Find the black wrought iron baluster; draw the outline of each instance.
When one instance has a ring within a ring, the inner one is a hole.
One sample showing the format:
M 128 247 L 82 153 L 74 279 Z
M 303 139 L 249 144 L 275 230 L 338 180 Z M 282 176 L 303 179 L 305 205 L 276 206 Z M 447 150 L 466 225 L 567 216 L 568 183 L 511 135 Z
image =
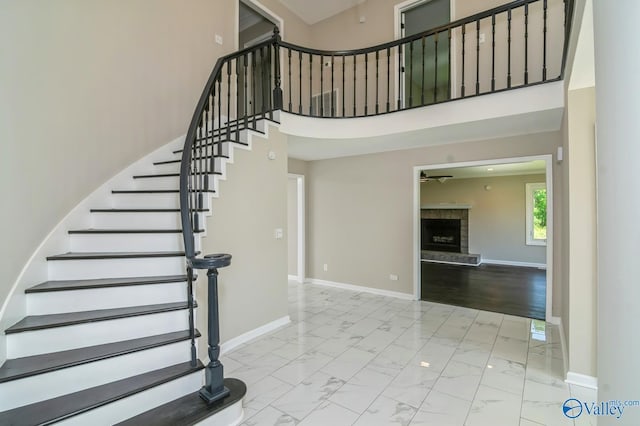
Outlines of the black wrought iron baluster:
M 323 91 L 324 85 L 323 87 L 324 65 L 324 57 L 322 54 L 320 57 L 320 90 L 319 103 L 319 107 L 320 117 L 324 117 L 324 112 Z
M 200 153 L 200 167 L 203 172 L 203 177 L 202 187 L 204 191 L 209 191 L 208 170 L 209 168 L 207 158 L 208 154 L 209 140 L 210 134 L 212 138 L 213 136 L 209 130 L 209 117 L 210 105 L 208 100 L 205 106 L 204 111 L 205 119 L 204 117 L 205 136 L 202 142 L 203 146 Z M 198 225 L 193 227 L 196 229 L 199 229 Z M 195 216 L 199 217 L 196 211 Z
M 436 103 L 437 101 L 438 79 L 438 35 L 437 31 L 434 35 L 434 41 L 435 53 L 434 58 L 435 56 L 434 63 L 434 85 L 433 102 Z M 423 61 L 424 63 L 424 58 Z
M 248 57 L 246 53 L 243 57 L 244 85 L 244 127 L 246 128 L 250 127 L 248 125 Z
M 231 141 L 231 130 L 230 126 L 231 110 L 231 61 L 228 61 L 227 64 L 227 115 L 226 119 L 227 139 Z
M 292 54 L 290 48 L 287 49 L 288 53 L 288 89 L 289 95 L 288 112 L 292 112 L 292 96 L 291 69 L 291 58 Z
M 303 110 L 302 103 L 302 52 L 298 50 L 299 71 L 299 106 L 298 110 L 299 114 L 302 114 Z
M 265 93 L 267 84 L 265 84 L 265 73 L 266 55 L 264 52 L 264 47 L 260 47 L 260 87 L 261 107 L 261 111 L 262 119 L 266 119 L 266 97 Z
M 479 94 L 479 72 L 480 66 L 479 68 L 480 62 L 480 20 L 476 20 L 476 82 L 475 89 L 476 87 L 475 94 Z
M 462 80 L 461 93 L 461 97 L 465 97 L 465 42 L 466 26 L 463 22 L 462 27 Z
M 222 154 L 222 92 L 222 67 L 221 71 L 216 81 L 217 85 L 218 85 L 217 98 L 218 113 L 217 130 L 214 127 L 214 134 L 217 139 L 216 144 L 217 151 L 216 155 L 220 157 Z
M 495 14 L 493 14 L 492 17 L 492 69 L 491 88 L 491 92 L 495 91 L 495 47 L 496 45 L 495 41 L 496 23 L 495 18 Z
M 425 54 L 426 40 L 424 36 L 421 38 L 422 52 L 422 68 L 421 66 L 422 72 L 421 97 L 421 105 L 425 105 L 425 61 L 426 57 Z
M 331 117 L 335 117 L 335 112 L 334 85 L 334 56 L 332 53 L 331 58 L 331 112 Z
M 211 174 L 215 174 L 215 143 L 216 139 L 215 134 L 216 129 L 215 128 L 216 107 L 215 103 L 216 93 L 216 86 L 215 81 L 212 86 L 210 94 L 209 101 L 211 105 L 211 134 L 210 132 L 211 141 L 208 145 L 207 155 L 209 164 L 208 168 Z
M 309 71 L 310 69 L 309 78 L 309 115 L 313 117 L 313 97 L 312 93 L 313 79 L 313 56 L 310 52 L 309 55 Z
M 390 112 L 390 85 L 391 81 L 390 64 L 391 49 L 389 46 L 387 49 L 387 93 L 386 108 L 386 112 Z
M 507 43 L 508 47 L 507 68 L 507 88 L 511 88 L 511 28 L 512 10 L 508 8 L 507 14 L 508 26 L 507 24 L 508 30 L 508 34 Z
M 547 76 L 547 9 L 548 7 L 547 0 L 543 0 L 543 61 L 542 80 L 546 82 Z
M 413 106 L 413 47 L 414 43 L 415 42 L 411 41 L 409 47 L 410 51 L 409 53 L 410 59 L 409 80 L 409 108 Z
M 377 49 L 376 54 L 376 81 L 375 100 L 375 115 L 379 114 L 379 52 Z
M 274 108 L 280 108 L 282 103 L 282 95 L 279 78 L 279 55 L 275 53 L 279 46 L 276 44 L 267 46 L 268 56 L 268 76 L 266 88 L 268 100 L 269 117 L 272 121 Z M 273 80 L 274 86 L 273 92 L 269 90 L 269 86 Z
M 252 65 L 251 69 L 252 87 L 252 126 L 255 131 L 257 127 L 257 116 L 256 105 L 257 101 L 256 92 L 256 75 L 257 71 L 256 67 L 257 61 L 257 50 L 253 50 L 251 53 L 251 61 Z
M 452 70 L 451 61 L 451 49 L 452 33 L 452 29 L 448 27 L 448 66 L 447 87 L 447 99 L 451 99 L 451 74 Z
M 345 87 L 345 75 L 346 61 L 346 57 L 347 56 L 343 55 L 341 56 L 342 60 L 341 64 L 342 66 L 342 115 L 344 118 L 346 114 L 345 109 L 345 96 L 346 92 Z
M 240 140 L 240 98 L 239 83 L 240 67 L 239 63 L 240 57 L 236 57 L 235 60 L 235 92 L 236 112 L 235 127 L 236 141 Z
M 529 3 L 525 3 L 524 8 L 524 19 L 525 23 L 524 38 L 525 43 L 524 62 L 524 84 L 527 85 L 528 83 L 528 25 Z
M 193 269 L 189 266 L 187 266 L 187 292 L 189 315 L 189 335 L 191 343 L 190 353 L 191 357 L 190 356 L 191 366 L 194 367 L 197 365 L 197 361 L 195 341 L 195 330 L 194 309 L 193 286 Z
M 364 53 L 365 59 L 365 88 L 364 92 L 365 96 L 364 105 L 364 116 L 368 116 L 368 57 L 368 53 Z
M 399 44 L 398 47 L 398 86 L 397 93 L 397 110 L 402 110 L 402 97 L 401 93 L 402 89 L 402 78 L 404 71 L 402 64 L 402 44 Z
M 353 117 L 357 116 L 357 110 L 356 103 L 357 105 L 356 96 L 356 80 L 357 82 L 356 73 L 357 70 L 356 65 L 356 59 L 357 59 L 356 55 L 353 55 Z

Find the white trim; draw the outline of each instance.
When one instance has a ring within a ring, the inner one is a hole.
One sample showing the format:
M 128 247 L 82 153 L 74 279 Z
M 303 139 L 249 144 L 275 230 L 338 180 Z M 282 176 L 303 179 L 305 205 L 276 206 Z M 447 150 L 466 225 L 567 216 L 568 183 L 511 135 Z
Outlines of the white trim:
M 458 262 L 448 261 L 437 260 L 427 259 L 420 259 L 421 262 L 438 263 L 448 264 L 466 266 L 474 266 L 474 267 L 478 266 L 483 263 L 482 262 L 482 261 L 476 264 Z
M 306 213 L 305 190 L 305 175 L 293 174 L 289 173 L 288 178 L 296 179 L 297 187 L 297 222 L 298 226 L 297 233 L 298 238 L 297 245 L 297 276 L 294 276 L 294 280 L 301 284 L 304 283 L 306 272 L 306 230 L 305 217 Z
M 289 274 L 288 276 L 288 280 L 291 281 L 296 281 L 298 280 L 298 276 L 297 275 L 293 275 Z
M 312 284 L 320 285 L 358 292 L 362 292 L 384 296 L 397 298 L 405 300 L 416 300 L 411 294 L 363 286 L 316 279 L 310 278 L 305 282 Z
M 504 265 L 508 266 L 525 267 L 529 267 L 543 269 L 547 269 L 546 264 L 542 263 L 528 262 L 502 260 L 486 259 L 482 259 L 481 262 L 483 264 Z
M 291 322 L 289 315 L 285 316 L 256 328 L 231 339 L 228 340 L 220 345 L 220 351 L 222 355 L 232 350 L 245 343 L 288 324 Z
M 428 209 L 432 210 L 437 209 L 465 209 L 467 210 L 472 208 L 472 204 L 466 204 L 446 203 L 442 203 L 440 204 L 426 204 L 421 206 L 421 209 Z
M 546 262 L 547 266 L 546 279 L 546 308 L 545 319 L 550 323 L 552 319 L 553 283 L 553 177 L 552 173 L 553 155 L 549 154 L 543 154 L 534 156 L 501 158 L 453 163 L 413 166 L 413 188 L 414 194 L 413 217 L 414 222 L 413 235 L 414 252 L 413 257 L 414 269 L 413 273 L 414 279 L 414 295 L 416 300 L 420 300 L 420 265 L 421 255 L 419 233 L 420 235 L 420 184 L 419 177 L 421 171 L 446 168 L 476 166 L 514 163 L 538 160 L 544 160 L 546 164 L 547 202 L 547 233 Z
M 567 372 L 565 382 L 569 384 L 575 385 L 596 390 L 598 389 L 598 381 L 597 377 L 582 374 L 569 371 Z

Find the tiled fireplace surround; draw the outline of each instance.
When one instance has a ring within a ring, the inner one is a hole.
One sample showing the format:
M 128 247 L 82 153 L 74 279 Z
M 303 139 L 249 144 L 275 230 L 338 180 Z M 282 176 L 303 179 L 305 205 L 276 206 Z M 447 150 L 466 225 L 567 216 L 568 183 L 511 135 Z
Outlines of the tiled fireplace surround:
M 461 241 L 461 253 L 465 254 L 469 254 L 469 219 L 468 221 L 469 214 L 469 210 L 465 208 L 421 208 L 421 219 L 460 219 L 461 223 L 460 237 Z

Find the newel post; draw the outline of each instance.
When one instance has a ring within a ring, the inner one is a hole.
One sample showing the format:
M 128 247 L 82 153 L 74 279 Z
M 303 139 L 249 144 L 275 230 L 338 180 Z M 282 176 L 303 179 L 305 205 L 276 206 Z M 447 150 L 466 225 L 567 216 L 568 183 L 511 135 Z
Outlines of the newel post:
M 227 254 L 217 254 L 213 255 L 206 255 L 203 260 L 207 263 L 208 289 L 208 350 L 209 362 L 205 369 L 206 382 L 199 392 L 201 398 L 209 404 L 219 400 L 229 395 L 230 391 L 224 385 L 223 364 L 219 361 L 220 349 L 218 294 L 218 284 L 217 280 L 218 276 L 218 268 L 229 266 L 231 261 L 231 255 Z
M 274 47 L 274 78 L 273 101 L 273 106 L 275 110 L 282 109 L 283 105 L 283 93 L 281 85 L 280 55 L 280 45 L 281 39 L 279 27 L 275 26 L 273 31 Z

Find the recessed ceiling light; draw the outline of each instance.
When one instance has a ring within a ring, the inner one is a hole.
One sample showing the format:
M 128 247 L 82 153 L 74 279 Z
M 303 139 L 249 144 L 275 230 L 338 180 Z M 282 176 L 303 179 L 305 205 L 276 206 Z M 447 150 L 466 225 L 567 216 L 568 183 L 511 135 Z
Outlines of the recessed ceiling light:
M 487 171 L 492 171 L 495 169 L 493 168 L 488 168 Z
M 429 362 L 425 362 L 423 361 L 419 364 L 423 367 L 429 367 L 430 365 L 430 363 Z

